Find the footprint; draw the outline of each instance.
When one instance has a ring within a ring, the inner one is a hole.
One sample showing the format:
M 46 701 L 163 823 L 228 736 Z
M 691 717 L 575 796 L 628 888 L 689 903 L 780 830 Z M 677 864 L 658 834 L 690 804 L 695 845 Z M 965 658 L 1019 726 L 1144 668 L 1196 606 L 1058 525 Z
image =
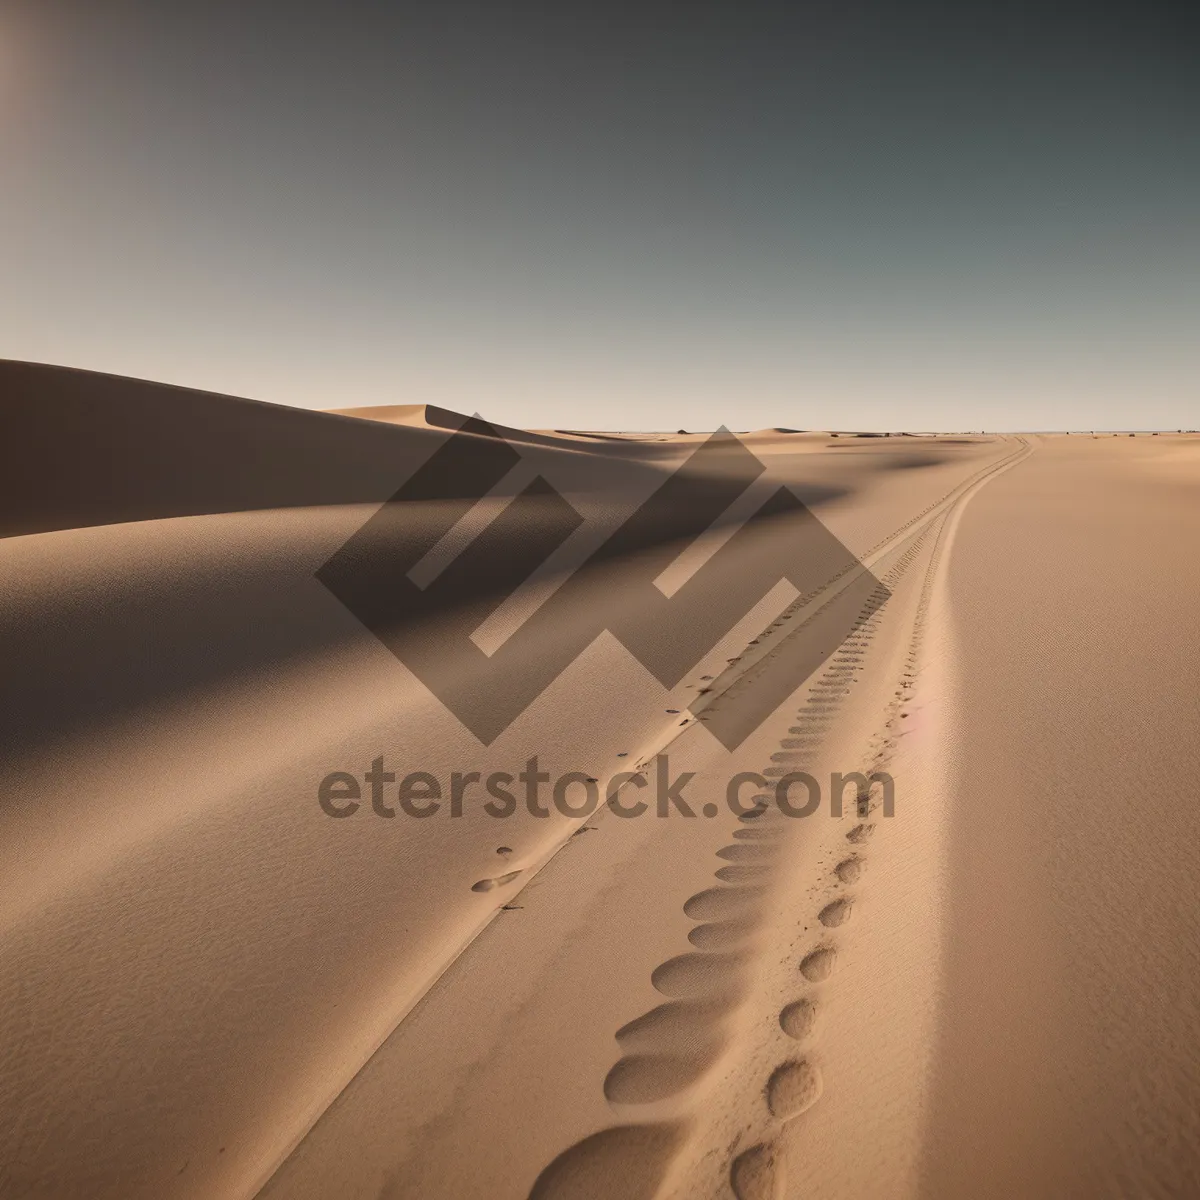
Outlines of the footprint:
M 815 1026 L 818 1011 L 817 1006 L 812 1000 L 802 999 L 786 1006 L 779 1014 L 779 1024 L 787 1035 L 797 1041 L 805 1040 L 811 1035 Z
M 839 863 L 835 868 L 835 873 L 840 881 L 845 884 L 852 884 L 857 882 L 861 877 L 863 869 L 863 861 L 855 857 L 851 857 Z
M 744 914 L 762 898 L 766 889 L 759 887 L 714 887 L 691 896 L 684 904 L 684 912 L 690 919 L 701 921 L 724 920 Z
M 770 845 L 737 843 L 720 848 L 715 856 L 730 862 L 760 862 L 773 856 L 775 848 Z
M 556 1157 L 539 1175 L 529 1195 L 529 1200 L 590 1200 L 611 1195 L 613 1180 L 620 1179 L 622 1200 L 650 1200 L 657 1195 L 683 1140 L 684 1128 L 681 1124 L 644 1124 L 620 1126 L 601 1131 L 583 1139 Z
M 710 923 L 697 926 L 689 932 L 688 939 L 691 944 L 701 950 L 724 950 L 743 942 L 756 931 L 757 922 L 747 919 Z
M 819 1099 L 822 1089 L 821 1075 L 815 1066 L 804 1060 L 800 1060 L 783 1064 L 775 1070 L 768 1082 L 766 1092 L 768 1106 L 772 1115 L 781 1120 L 789 1120 L 809 1109 Z
M 480 880 L 473 884 L 471 890 L 475 892 L 486 892 L 510 883 L 520 875 L 521 871 L 517 870 L 497 877 Z
M 846 840 L 853 844 L 864 844 L 870 839 L 874 831 L 874 826 L 870 824 L 858 824 L 846 834 Z
M 674 1095 L 695 1083 L 707 1073 L 720 1058 L 723 1046 L 720 1042 L 692 1048 L 687 1054 L 664 1053 L 631 1055 L 620 1059 L 609 1072 L 602 1087 L 606 1098 L 612 1104 L 649 1104 Z
M 852 900 L 848 898 L 841 898 L 823 907 L 818 917 L 820 923 L 828 928 L 834 928 L 842 925 L 849 920 L 852 909 Z
M 820 982 L 826 980 L 832 973 L 836 960 L 836 952 L 832 947 L 822 946 L 812 951 L 802 959 L 799 969 L 802 975 L 811 982 Z
M 735 865 L 721 868 L 714 872 L 715 877 L 724 882 L 739 884 L 752 883 L 766 878 L 771 872 L 771 868 L 766 865 Z
M 761 840 L 773 840 L 779 838 L 783 831 L 780 827 L 765 826 L 759 825 L 733 831 L 732 835 L 735 839 L 756 841 Z
M 730 1174 L 730 1184 L 737 1200 L 776 1200 L 783 1195 L 785 1179 L 781 1154 L 772 1143 L 763 1143 L 746 1150 L 733 1161 Z
M 741 987 L 735 977 L 738 969 L 745 963 L 745 953 L 695 953 L 679 955 L 661 964 L 652 971 L 651 983 L 660 993 L 673 998 L 692 998 L 739 991 Z
M 698 1033 L 715 1040 L 720 1034 L 722 1023 L 737 1005 L 727 997 L 714 999 L 667 1001 L 628 1023 L 615 1033 L 615 1037 L 624 1053 L 687 1053 L 696 1043 Z

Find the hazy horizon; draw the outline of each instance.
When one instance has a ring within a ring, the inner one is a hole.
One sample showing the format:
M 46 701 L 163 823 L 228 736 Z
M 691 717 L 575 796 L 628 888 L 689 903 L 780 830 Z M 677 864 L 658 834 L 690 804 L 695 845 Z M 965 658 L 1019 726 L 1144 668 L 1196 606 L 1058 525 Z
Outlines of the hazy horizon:
M 1179 4 L 1034 7 L 978 4 L 574 7 L 297 3 L 176 5 L 0 0 L 0 146 L 8 166 L 1 231 L 0 357 L 56 363 L 310 408 L 433 403 L 516 426 L 612 429 L 1113 430 L 1190 428 L 1195 422 L 1200 263 L 1195 15 Z

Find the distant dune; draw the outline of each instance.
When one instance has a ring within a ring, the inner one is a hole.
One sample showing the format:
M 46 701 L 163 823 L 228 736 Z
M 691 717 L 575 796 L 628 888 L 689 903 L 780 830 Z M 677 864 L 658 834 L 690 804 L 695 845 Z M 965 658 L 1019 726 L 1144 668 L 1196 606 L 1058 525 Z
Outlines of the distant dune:
M 328 410 L 333 415 L 349 416 L 384 423 L 445 430 L 458 430 L 467 419 L 465 415 L 438 406 L 420 405 L 366 406 L 362 407 Z M 523 430 L 500 424 L 490 424 L 495 434 L 508 442 L 530 444 L 566 446 L 579 439 L 623 440 L 620 435 L 570 431 L 566 430 L 536 431 Z
M 335 415 L 349 416 L 395 424 L 438 424 L 452 429 L 458 426 L 448 424 L 446 419 L 438 420 L 439 414 L 445 418 L 457 418 L 460 425 L 463 417 L 448 410 L 421 404 L 411 405 L 389 405 L 356 407 L 326 410 Z
M 315 412 L 91 372 L 0 360 L 0 404 L 6 433 L 0 451 L 0 535 L 213 513 L 383 500 L 412 466 L 433 451 L 437 437 L 426 429 L 387 430 Z

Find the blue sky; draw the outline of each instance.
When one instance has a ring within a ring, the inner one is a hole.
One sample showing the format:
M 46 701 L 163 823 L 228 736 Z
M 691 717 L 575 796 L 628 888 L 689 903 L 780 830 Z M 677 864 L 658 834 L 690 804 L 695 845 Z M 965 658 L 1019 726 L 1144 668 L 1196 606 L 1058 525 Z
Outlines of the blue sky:
M 185 4 L 0 0 L 0 263 L 0 356 L 86 367 L 308 407 L 430 402 L 532 427 L 1159 428 L 1195 425 L 1200 261 L 1195 19 L 1184 5 L 1020 5 L 964 4 L 630 5 L 232 3 Z

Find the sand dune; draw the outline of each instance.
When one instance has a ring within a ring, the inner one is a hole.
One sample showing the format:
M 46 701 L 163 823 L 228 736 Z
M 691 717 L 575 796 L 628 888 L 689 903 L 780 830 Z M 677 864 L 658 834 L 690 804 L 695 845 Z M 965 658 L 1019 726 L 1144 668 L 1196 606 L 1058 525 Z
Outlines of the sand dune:
M 427 405 L 378 405 L 329 410 L 331 415 L 348 416 L 377 422 L 446 431 L 460 430 L 467 416 L 438 406 Z M 582 439 L 604 442 L 618 441 L 625 444 L 634 439 L 618 434 L 603 434 L 562 430 L 532 431 L 494 423 L 490 426 L 496 435 L 511 443 L 546 445 L 568 447 Z
M 770 429 L 735 437 L 508 431 L 425 405 L 321 414 L 58 368 L 0 362 L 4 707 L 0 857 L 0 1196 L 331 1198 L 1024 1196 L 1200 1195 L 1200 1121 L 1195 1102 L 1198 867 L 1187 797 L 1198 763 L 1197 651 L 1189 634 L 1200 438 L 854 437 Z M 694 816 L 538 813 L 519 796 L 506 816 L 485 810 L 489 774 L 517 775 L 533 757 L 552 780 L 577 772 L 571 802 L 635 769 L 689 778 L 683 796 Z M 810 817 L 781 813 L 774 788 L 799 771 L 825 787 Z M 421 772 L 442 792 L 428 818 L 405 811 L 400 781 Z M 839 816 L 827 788 L 834 772 L 889 775 L 895 791 L 851 783 Z M 728 783 L 750 772 L 746 812 L 730 810 Z
M 392 424 L 405 424 L 439 426 L 449 428 L 458 427 L 447 423 L 452 415 L 449 410 L 439 409 L 435 406 L 415 404 L 411 405 L 384 405 L 346 408 L 329 410 L 332 414 L 356 417 Z

